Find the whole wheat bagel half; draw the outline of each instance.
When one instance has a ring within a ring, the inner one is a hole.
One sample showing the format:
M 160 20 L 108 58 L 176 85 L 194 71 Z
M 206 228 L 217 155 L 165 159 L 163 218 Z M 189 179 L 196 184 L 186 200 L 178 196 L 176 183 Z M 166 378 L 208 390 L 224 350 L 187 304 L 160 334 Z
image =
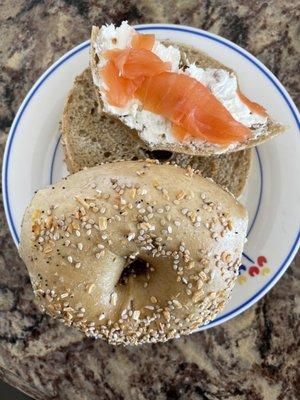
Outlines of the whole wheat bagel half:
M 70 325 L 76 326 L 88 336 L 105 339 L 112 344 L 134 344 L 163 341 L 189 333 L 199 326 L 212 320 L 223 308 L 230 294 L 237 276 L 247 227 L 247 212 L 230 193 L 226 192 L 209 179 L 202 178 L 196 171 L 169 165 L 160 165 L 152 161 L 123 161 L 99 166 L 76 173 L 51 186 L 37 192 L 25 213 L 21 233 L 20 254 L 27 265 L 36 297 L 44 311 Z

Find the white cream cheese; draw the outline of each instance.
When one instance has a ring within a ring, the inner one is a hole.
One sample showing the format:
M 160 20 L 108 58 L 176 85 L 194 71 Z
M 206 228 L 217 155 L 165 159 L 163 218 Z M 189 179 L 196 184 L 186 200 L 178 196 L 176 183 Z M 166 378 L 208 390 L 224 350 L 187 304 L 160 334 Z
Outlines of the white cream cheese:
M 200 68 L 193 63 L 184 71 L 179 69 L 180 57 L 180 51 L 173 46 L 166 46 L 156 40 L 152 50 L 162 61 L 171 63 L 171 70 L 175 72 L 187 74 L 206 86 L 231 114 L 235 120 L 249 127 L 253 127 L 262 128 L 255 131 L 257 137 L 262 130 L 264 126 L 267 122 L 267 118 L 251 112 L 249 108 L 241 101 L 237 93 L 237 79 L 234 74 L 222 69 Z M 131 128 L 138 130 L 142 139 L 154 145 L 160 142 L 169 143 L 176 143 L 177 141 L 172 132 L 171 122 L 164 117 L 142 109 L 142 105 L 139 100 L 135 99 L 129 101 L 125 108 L 121 108 L 112 106 L 107 102 L 106 93 L 107 87 L 101 78 L 93 72 L 94 82 L 99 88 L 103 102 L 103 107 L 105 112 L 115 115 L 124 123 Z M 94 47 L 99 60 L 98 66 L 103 67 L 107 61 L 102 52 L 108 50 L 116 48 L 123 49 L 130 46 L 131 40 L 136 31 L 125 21 L 118 28 L 112 24 L 101 27 Z M 203 141 L 196 139 L 190 139 L 194 144 L 198 145 Z M 235 148 L 234 143 L 229 147 Z M 223 148 L 224 151 L 229 148 Z

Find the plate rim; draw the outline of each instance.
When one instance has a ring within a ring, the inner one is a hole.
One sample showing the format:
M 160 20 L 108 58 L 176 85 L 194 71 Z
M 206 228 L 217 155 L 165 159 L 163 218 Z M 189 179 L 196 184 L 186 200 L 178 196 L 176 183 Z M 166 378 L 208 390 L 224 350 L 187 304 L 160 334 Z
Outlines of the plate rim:
M 12 146 L 16 131 L 23 114 L 34 95 L 45 81 L 59 66 L 82 50 L 89 46 L 91 40 L 86 40 L 65 53 L 44 72 L 33 85 L 22 102 L 16 114 L 9 132 L 6 143 L 3 157 L 2 170 L 2 183 L 3 201 L 6 218 L 9 228 L 15 244 L 18 248 L 19 239 L 10 208 L 8 184 L 8 169 Z M 275 87 L 287 105 L 298 127 L 298 133 L 300 133 L 300 116 L 296 106 L 285 88 L 267 67 L 249 52 L 227 39 L 213 33 L 196 28 L 183 25 L 156 23 L 158 24 L 143 24 L 134 26 L 138 30 L 162 30 L 177 31 L 195 35 L 214 41 L 231 49 L 248 60 L 252 64 L 258 68 Z M 268 280 L 258 292 L 242 304 L 231 311 L 214 319 L 214 320 L 196 330 L 203 330 L 215 326 L 237 316 L 258 301 L 277 283 L 292 261 L 300 245 L 300 228 L 295 240 L 284 260 L 278 268 L 274 276 Z

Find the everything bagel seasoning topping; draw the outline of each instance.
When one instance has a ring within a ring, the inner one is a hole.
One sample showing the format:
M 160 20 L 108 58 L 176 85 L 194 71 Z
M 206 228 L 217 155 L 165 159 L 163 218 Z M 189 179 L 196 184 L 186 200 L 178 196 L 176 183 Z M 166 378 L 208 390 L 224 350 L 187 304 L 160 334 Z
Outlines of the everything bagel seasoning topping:
M 44 263 L 56 273 L 51 288 L 45 287 L 44 270 L 39 279 L 33 279 L 35 293 L 48 313 L 70 324 L 74 324 L 89 336 L 106 339 L 113 344 L 134 344 L 148 342 L 164 341 L 189 332 L 200 324 L 207 322 L 222 308 L 233 285 L 240 257 L 236 250 L 228 250 L 221 243 L 228 235 L 235 235 L 235 220 L 227 208 L 212 199 L 212 193 L 189 182 L 188 188 L 181 189 L 171 184 L 158 173 L 154 174 L 151 169 L 160 166 L 143 162 L 138 165 L 130 179 L 119 176 L 107 177 L 108 184 L 89 185 L 86 192 L 71 193 L 70 199 L 74 199 L 65 212 L 61 204 L 57 210 L 52 207 L 35 214 L 31 225 L 33 236 L 32 246 L 39 252 L 34 263 Z M 195 230 L 209 241 L 211 248 L 199 249 L 198 241 L 192 240 L 191 235 Z M 92 298 L 98 313 L 95 321 L 88 307 L 76 307 L 76 303 L 86 304 L 85 296 Z M 172 291 L 157 291 L 157 284 L 160 279 L 166 279 Z M 218 278 L 224 282 L 222 291 L 217 292 L 208 288 Z M 196 171 L 188 170 L 186 180 L 200 179 Z M 76 284 L 69 281 L 70 267 L 78 276 Z M 216 250 L 213 243 L 218 238 L 221 247 Z M 129 268 L 121 284 L 122 270 Z M 153 185 L 151 176 L 158 176 Z M 68 191 L 68 178 L 64 184 Z M 107 288 L 102 285 L 104 281 L 108 283 Z M 114 266 L 108 270 L 105 265 Z M 112 271 L 117 272 L 113 278 Z

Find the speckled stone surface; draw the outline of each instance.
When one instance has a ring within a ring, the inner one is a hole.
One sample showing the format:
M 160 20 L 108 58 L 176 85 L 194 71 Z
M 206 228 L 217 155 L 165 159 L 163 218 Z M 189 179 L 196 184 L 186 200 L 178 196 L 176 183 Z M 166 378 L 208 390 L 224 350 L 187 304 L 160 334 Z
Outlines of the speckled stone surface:
M 26 392 L 36 399 L 91 400 L 113 399 L 156 400 L 194 399 L 213 400 L 217 399 L 290 400 L 299 398 L 300 388 L 299 364 L 300 260 L 299 255 L 278 284 L 257 304 L 234 320 L 213 329 L 164 344 L 148 345 L 137 348 L 114 348 L 102 342 L 82 338 L 81 334 L 41 314 L 35 306 L 27 272 L 18 255 L 7 228 L 2 203 L 0 201 L 0 378 Z M 0 151 L 2 156 L 7 135 L 15 113 L 23 98 L 36 79 L 50 64 L 75 45 L 88 38 L 92 24 L 101 24 L 112 21 L 118 23 L 125 19 L 132 23 L 153 22 L 169 22 L 189 25 L 205 29 L 228 38 L 250 51 L 269 67 L 287 88 L 298 105 L 300 104 L 299 81 L 299 6 L 295 0 L 275 1 L 176 1 L 172 0 L 108 1 L 77 1 L 3 0 L 0 4 L 0 54 L 1 58 L 0 81 Z

